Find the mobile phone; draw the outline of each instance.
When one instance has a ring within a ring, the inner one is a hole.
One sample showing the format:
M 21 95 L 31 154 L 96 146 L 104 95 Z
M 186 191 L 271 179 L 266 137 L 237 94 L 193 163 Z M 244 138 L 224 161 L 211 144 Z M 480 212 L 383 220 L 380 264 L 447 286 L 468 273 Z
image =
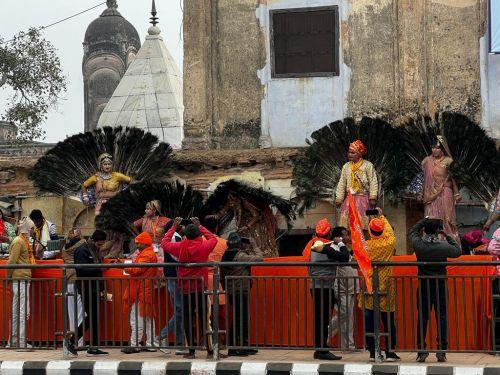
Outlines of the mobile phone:
M 241 237 L 241 243 L 244 244 L 250 244 L 250 238 L 246 237 Z
M 182 219 L 181 223 L 180 224 L 184 226 L 186 226 L 193 223 L 192 222 L 190 219 Z
M 380 212 L 376 209 L 370 209 L 365 211 L 366 216 L 377 216 L 379 213 Z

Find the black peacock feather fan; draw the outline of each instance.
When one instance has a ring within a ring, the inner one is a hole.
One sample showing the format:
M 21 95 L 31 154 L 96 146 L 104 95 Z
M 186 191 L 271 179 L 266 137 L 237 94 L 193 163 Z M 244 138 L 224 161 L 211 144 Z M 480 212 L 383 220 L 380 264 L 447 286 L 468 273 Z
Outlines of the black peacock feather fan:
M 347 152 L 350 143 L 357 139 L 361 140 L 369 150 L 366 159 L 373 163 L 379 179 L 380 193 L 391 201 L 396 201 L 402 191 L 409 182 L 405 176 L 405 170 L 404 166 L 407 162 L 405 157 L 404 148 L 400 133 L 389 123 L 378 118 L 363 117 L 359 122 L 351 118 L 336 121 L 312 133 L 311 140 L 307 140 L 308 146 L 303 157 L 296 161 L 293 172 L 293 183 L 296 188 L 296 193 L 301 202 L 300 209 L 301 213 L 319 199 L 334 198 L 335 192 L 340 176 L 343 165 L 347 162 Z
M 408 171 L 412 178 L 421 172 L 421 161 L 427 156 L 431 154 L 431 146 L 436 143 L 437 135 L 444 135 L 454 161 L 450 167 L 450 172 L 460 186 L 464 186 L 476 197 L 486 202 L 490 202 L 496 194 L 500 185 L 500 155 L 495 143 L 478 124 L 462 114 L 451 112 L 436 113 L 434 117 L 427 115 L 423 115 L 410 119 L 399 128 L 405 143 L 408 157 L 411 162 Z
M 35 186 L 42 192 L 47 192 L 62 195 L 75 195 L 80 189 L 83 182 L 99 170 L 98 157 L 103 153 L 107 153 L 113 156 L 114 170 L 129 176 L 135 181 L 157 180 L 170 174 L 172 148 L 166 143 L 159 143 L 157 137 L 138 128 L 104 127 L 93 131 L 74 135 L 60 142 L 39 159 L 29 176 Z
M 178 181 L 164 182 L 148 183 L 144 182 L 133 184 L 127 189 L 122 191 L 106 202 L 103 206 L 100 213 L 95 220 L 96 227 L 105 230 L 111 230 L 123 233 L 134 233 L 133 222 L 143 216 L 146 204 L 153 200 L 159 200 L 161 204 L 161 215 L 171 218 L 179 217 L 188 218 L 199 215 L 203 205 L 203 196 L 197 191 L 193 190 L 190 186 L 186 186 Z
M 216 213 L 226 205 L 230 192 L 241 198 L 249 200 L 255 206 L 262 211 L 267 210 L 271 207 L 276 208 L 285 218 L 289 226 L 291 226 L 291 221 L 295 219 L 295 203 L 277 196 L 270 192 L 259 187 L 255 187 L 243 182 L 231 178 L 230 180 L 220 183 L 214 191 L 205 202 L 202 212 L 201 217 Z M 224 217 L 220 218 L 219 227 L 224 228 L 232 219 L 232 213 L 228 213 Z

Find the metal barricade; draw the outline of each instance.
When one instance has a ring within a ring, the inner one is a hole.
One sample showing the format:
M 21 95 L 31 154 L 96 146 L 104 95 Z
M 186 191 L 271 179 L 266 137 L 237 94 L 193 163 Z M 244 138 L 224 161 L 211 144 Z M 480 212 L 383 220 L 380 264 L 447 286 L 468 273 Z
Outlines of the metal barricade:
M 250 263 L 156 264 L 134 264 L 133 267 L 213 267 L 213 283 L 207 286 L 203 277 L 182 278 L 160 277 L 131 277 L 123 273 L 128 264 L 76 265 L 0 265 L 0 273 L 10 268 L 21 269 L 51 270 L 46 278 L 30 278 L 19 280 L 0 279 L 0 313 L 3 318 L 0 324 L 0 347 L 14 349 L 63 349 L 63 355 L 68 356 L 68 346 L 73 345 L 78 348 L 120 348 L 130 352 L 183 349 L 189 354 L 202 350 L 216 360 L 223 349 L 239 353 L 262 349 L 313 350 L 317 352 L 369 350 L 375 361 L 380 361 L 379 353 L 404 352 L 432 353 L 465 352 L 498 353 L 500 325 L 500 280 L 491 272 L 500 262 L 457 262 L 449 263 L 373 262 L 373 293 L 367 293 L 363 279 L 355 273 L 333 272 L 356 264 L 328 264 L 332 269 L 332 277 L 311 277 L 305 267 L 314 267 L 318 264 L 301 262 Z M 416 267 L 452 265 L 462 270 L 462 274 L 428 275 L 414 272 Z M 67 279 L 67 269 L 100 268 L 105 271 L 103 277 Z M 231 267 L 255 267 L 268 272 L 256 272 L 248 276 L 226 276 L 224 270 Z M 284 267 L 295 267 L 301 271 L 296 275 L 285 275 Z M 471 273 L 471 267 L 484 267 L 485 273 Z

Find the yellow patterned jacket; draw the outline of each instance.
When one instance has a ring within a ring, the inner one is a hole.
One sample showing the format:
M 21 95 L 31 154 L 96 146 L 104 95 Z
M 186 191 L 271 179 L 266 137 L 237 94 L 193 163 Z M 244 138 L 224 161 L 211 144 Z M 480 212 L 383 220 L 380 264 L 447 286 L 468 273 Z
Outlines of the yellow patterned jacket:
M 361 186 L 359 191 L 355 192 L 357 194 L 367 195 L 371 199 L 377 199 L 378 195 L 378 181 L 375 169 L 372 163 L 366 160 L 363 160 L 362 164 L 356 174 Z M 352 164 L 353 163 L 349 162 L 343 165 L 338 185 L 337 186 L 335 200 L 338 202 L 343 202 L 349 189 L 352 188 L 350 179 Z
M 396 239 L 392 227 L 384 216 L 380 216 L 380 218 L 384 223 L 384 230 L 381 236 L 373 237 L 369 240 L 367 240 L 368 251 L 371 261 L 390 261 L 395 251 Z M 387 266 L 385 267 L 379 267 L 378 272 L 380 296 L 380 310 L 386 312 L 395 310 L 395 290 L 394 283 L 392 279 L 392 266 Z M 364 302 L 364 307 L 367 309 L 373 309 L 373 295 L 365 295 Z M 363 296 L 359 294 L 358 301 L 359 308 L 363 306 Z

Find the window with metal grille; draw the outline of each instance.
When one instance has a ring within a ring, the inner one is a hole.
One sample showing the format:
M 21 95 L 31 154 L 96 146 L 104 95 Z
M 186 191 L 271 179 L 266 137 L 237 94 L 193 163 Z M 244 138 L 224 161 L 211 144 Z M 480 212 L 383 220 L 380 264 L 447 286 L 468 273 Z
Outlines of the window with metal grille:
M 339 32 L 338 9 L 337 5 L 329 7 L 303 8 L 276 10 L 270 11 L 272 77 L 325 76 L 339 75 Z

